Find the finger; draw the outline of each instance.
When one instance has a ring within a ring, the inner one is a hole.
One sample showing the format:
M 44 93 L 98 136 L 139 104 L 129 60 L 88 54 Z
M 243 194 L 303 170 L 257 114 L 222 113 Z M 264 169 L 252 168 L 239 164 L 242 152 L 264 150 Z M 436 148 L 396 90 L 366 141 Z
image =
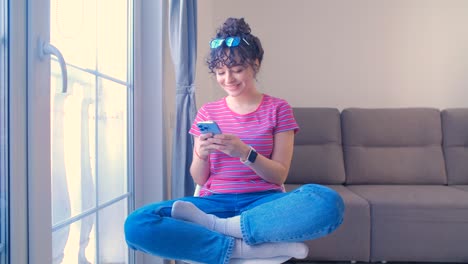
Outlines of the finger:
M 232 135 L 226 134 L 217 134 L 213 136 L 214 138 L 221 139 L 226 139 L 224 140 L 232 139 Z
M 212 144 L 219 145 L 226 145 L 226 141 L 224 139 L 214 138 L 210 138 L 206 140 L 208 141 L 207 142 Z
M 208 133 L 204 134 L 201 134 L 199 138 L 201 138 L 199 139 L 203 141 L 207 140 L 207 139 L 212 137 L 212 133 Z

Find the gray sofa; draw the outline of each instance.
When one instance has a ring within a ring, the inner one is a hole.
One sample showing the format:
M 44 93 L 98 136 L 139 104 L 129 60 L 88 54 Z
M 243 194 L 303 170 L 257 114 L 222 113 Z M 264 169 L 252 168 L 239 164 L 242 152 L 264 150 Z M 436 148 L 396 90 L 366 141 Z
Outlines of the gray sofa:
M 343 223 L 332 235 L 307 242 L 310 248 L 307 260 L 324 261 L 360 261 L 367 262 L 390 261 L 439 262 L 468 262 L 468 108 L 439 110 L 430 108 L 346 109 L 342 111 L 332 108 L 294 108 L 295 117 L 302 130 L 296 135 L 294 154 L 289 176 L 285 186 L 290 190 L 307 183 L 323 184 L 336 190 L 344 198 L 346 209 Z

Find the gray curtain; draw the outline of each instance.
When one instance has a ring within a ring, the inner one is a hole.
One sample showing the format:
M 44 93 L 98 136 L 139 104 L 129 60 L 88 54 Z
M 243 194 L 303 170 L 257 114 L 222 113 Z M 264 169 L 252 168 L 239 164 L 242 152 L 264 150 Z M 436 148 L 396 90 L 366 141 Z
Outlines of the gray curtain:
M 172 151 L 172 199 L 193 195 L 195 187 L 189 169 L 192 160 L 193 144 L 193 138 L 188 133 L 196 114 L 195 91 L 194 82 L 195 76 L 197 41 L 197 4 L 196 0 L 171 0 L 169 7 L 169 35 L 171 54 L 175 68 L 176 84 L 176 103 L 174 137 Z

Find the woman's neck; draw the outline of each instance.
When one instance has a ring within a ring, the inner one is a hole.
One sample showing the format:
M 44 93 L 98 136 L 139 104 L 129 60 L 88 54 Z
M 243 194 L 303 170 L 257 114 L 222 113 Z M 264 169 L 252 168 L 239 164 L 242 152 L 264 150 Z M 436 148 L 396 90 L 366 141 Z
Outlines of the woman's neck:
M 249 94 L 237 96 L 236 97 L 228 96 L 226 98 L 226 102 L 229 108 L 233 111 L 239 114 L 247 114 L 252 112 L 256 110 L 262 101 L 263 95 L 263 94 L 257 91 L 254 92 Z

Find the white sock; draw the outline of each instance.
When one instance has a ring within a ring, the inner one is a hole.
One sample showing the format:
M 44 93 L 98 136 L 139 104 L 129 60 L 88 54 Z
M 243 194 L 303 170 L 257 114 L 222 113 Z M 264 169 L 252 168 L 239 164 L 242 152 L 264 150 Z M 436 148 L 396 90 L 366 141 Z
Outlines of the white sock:
M 176 201 L 172 206 L 171 216 L 174 218 L 191 222 L 201 225 L 207 228 L 218 232 L 226 235 L 238 238 L 242 238 L 242 234 L 240 224 L 240 216 L 237 216 L 229 218 L 220 218 L 216 216 L 211 214 L 207 214 L 199 209 L 193 204 L 189 202 L 181 201 Z
M 267 258 L 259 259 L 261 258 L 241 259 L 237 258 L 235 259 L 231 258 L 229 264 L 278 264 L 283 263 L 292 258 L 293 257 L 285 256 L 278 256 L 280 257 Z
M 235 259 L 239 258 L 245 259 L 256 258 L 260 259 L 265 258 L 281 257 L 287 256 L 302 259 L 308 256 L 308 247 L 306 244 L 299 242 L 289 242 L 267 243 L 260 244 L 251 246 L 246 244 L 243 239 L 236 239 L 234 249 L 231 258 Z

